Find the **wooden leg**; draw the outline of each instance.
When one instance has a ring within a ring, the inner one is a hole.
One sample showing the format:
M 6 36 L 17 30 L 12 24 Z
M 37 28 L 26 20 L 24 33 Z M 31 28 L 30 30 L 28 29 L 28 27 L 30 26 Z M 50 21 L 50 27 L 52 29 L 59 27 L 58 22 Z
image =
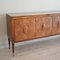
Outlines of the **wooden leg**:
M 10 48 L 10 39 L 8 38 L 9 50 Z
M 14 41 L 12 41 L 12 54 L 14 58 Z

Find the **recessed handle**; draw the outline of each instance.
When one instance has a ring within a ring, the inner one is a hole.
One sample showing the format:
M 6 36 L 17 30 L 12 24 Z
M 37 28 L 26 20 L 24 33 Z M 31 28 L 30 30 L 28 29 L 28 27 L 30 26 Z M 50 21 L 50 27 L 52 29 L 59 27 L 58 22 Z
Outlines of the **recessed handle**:
M 46 24 L 43 24 L 43 27 L 46 27 Z
M 42 29 L 43 31 L 45 26 L 46 28 L 46 24 L 42 24 Z
M 26 34 L 28 31 L 28 26 L 24 26 L 23 30 L 23 34 L 24 32 Z
M 59 28 L 59 20 L 57 23 L 57 28 Z

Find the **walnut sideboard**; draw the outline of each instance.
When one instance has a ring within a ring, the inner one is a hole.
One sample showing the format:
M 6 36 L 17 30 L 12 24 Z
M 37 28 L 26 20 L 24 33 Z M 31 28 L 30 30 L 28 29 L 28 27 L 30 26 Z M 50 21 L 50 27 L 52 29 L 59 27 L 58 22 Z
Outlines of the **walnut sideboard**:
M 9 48 L 10 50 L 10 40 L 12 43 L 12 52 L 14 57 L 14 44 L 18 42 L 26 41 L 31 40 L 37 38 L 45 37 L 54 35 L 59 34 L 60 34 L 60 13 L 56 12 L 50 12 L 38 13 L 40 12 L 36 13 L 38 12 L 35 13 L 31 12 L 33 13 L 29 12 L 31 13 L 25 12 L 27 13 L 11 13 L 7 14 L 7 30 L 8 36 Z

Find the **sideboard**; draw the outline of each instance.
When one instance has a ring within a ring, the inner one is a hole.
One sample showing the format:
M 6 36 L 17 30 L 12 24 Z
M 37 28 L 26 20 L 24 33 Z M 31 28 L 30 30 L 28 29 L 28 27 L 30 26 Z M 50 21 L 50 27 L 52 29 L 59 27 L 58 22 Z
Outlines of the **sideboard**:
M 58 12 L 46 12 L 42 13 L 38 12 L 27 12 L 23 13 L 11 13 L 7 14 L 7 32 L 8 38 L 9 48 L 10 50 L 10 40 L 12 43 L 12 51 L 14 57 L 14 44 L 18 42 L 27 41 L 38 38 L 41 38 L 54 35 L 60 34 L 60 13 Z

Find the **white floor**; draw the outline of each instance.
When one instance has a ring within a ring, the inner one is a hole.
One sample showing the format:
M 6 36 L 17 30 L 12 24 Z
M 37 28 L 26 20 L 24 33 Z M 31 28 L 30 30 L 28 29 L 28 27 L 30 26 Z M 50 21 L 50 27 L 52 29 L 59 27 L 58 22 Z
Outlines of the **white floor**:
M 12 57 L 11 49 L 9 50 L 8 48 L 4 48 L 0 49 L 0 60 L 60 60 L 60 37 L 58 38 L 56 38 L 44 41 L 36 42 L 32 44 L 26 44 L 21 46 L 15 47 L 15 57 Z

